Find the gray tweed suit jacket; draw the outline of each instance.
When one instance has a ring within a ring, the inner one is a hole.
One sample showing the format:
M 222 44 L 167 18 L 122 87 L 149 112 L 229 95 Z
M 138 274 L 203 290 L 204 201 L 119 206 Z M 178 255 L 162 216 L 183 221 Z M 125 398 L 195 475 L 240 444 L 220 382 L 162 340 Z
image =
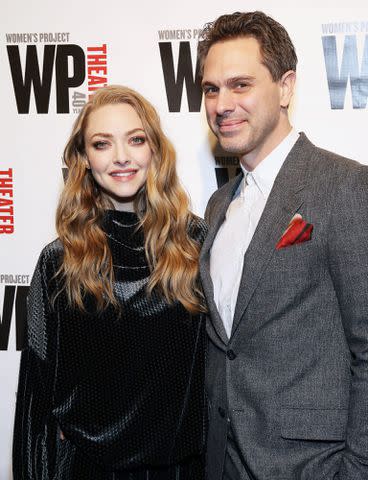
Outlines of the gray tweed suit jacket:
M 250 245 L 245 255 L 231 338 L 227 337 L 213 298 L 213 288 L 209 268 L 211 246 L 242 176 L 238 176 L 212 195 L 205 215 L 210 229 L 201 254 L 201 276 L 210 314 L 208 321 L 209 346 L 207 384 L 210 403 L 210 418 L 208 442 L 208 480 L 221 480 L 227 440 L 227 430 L 230 424 L 244 469 L 244 480 L 368 480 L 368 167 L 315 147 L 302 133 L 280 170 Z M 314 226 L 311 240 L 278 250 L 275 246 L 296 212 Z

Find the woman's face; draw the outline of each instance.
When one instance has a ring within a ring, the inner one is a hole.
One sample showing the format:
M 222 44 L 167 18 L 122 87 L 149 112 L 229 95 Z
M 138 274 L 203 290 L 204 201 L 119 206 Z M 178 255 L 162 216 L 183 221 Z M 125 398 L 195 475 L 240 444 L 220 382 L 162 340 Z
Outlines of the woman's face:
M 141 120 L 133 107 L 127 104 L 122 103 L 103 106 L 98 108 L 89 115 L 84 139 L 88 164 L 95 180 L 110 199 L 117 210 L 124 210 L 133 211 L 133 202 L 137 193 L 145 183 L 147 178 L 147 172 L 151 162 L 152 154 Z

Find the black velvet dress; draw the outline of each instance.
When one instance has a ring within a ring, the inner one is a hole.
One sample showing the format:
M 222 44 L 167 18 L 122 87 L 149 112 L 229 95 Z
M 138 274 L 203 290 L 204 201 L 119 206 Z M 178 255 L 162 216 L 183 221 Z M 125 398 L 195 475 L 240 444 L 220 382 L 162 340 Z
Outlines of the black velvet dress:
M 155 291 L 149 298 L 146 293 L 149 271 L 144 250 L 142 232 L 136 231 L 138 219 L 134 213 L 107 210 L 104 220 L 104 229 L 108 237 L 114 265 L 115 282 L 114 289 L 122 311 L 120 317 L 111 306 L 98 315 L 92 298 L 86 299 L 86 313 L 69 307 L 64 294 L 58 295 L 53 309 L 50 300 L 57 285 L 54 275 L 60 264 L 63 249 L 57 239 L 42 251 L 32 281 L 28 301 L 27 345 L 22 352 L 17 400 L 13 449 L 13 480 L 202 480 L 204 475 L 202 457 L 205 439 L 205 395 L 204 391 L 205 315 L 190 315 L 179 302 L 169 306 Z M 204 224 L 199 220 L 191 229 L 191 235 L 201 243 L 205 234 Z M 60 430 L 65 434 L 65 440 L 60 439 Z

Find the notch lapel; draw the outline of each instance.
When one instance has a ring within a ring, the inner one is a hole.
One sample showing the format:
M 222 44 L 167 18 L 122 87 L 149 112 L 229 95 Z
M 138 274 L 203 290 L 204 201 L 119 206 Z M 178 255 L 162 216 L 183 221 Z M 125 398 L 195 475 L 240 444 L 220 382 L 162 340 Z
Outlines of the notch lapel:
M 314 148 L 302 132 L 299 138 L 287 157 L 277 176 L 264 210 L 244 258 L 243 268 L 232 329 L 232 337 L 235 332 L 267 265 L 275 252 L 277 242 L 284 232 L 293 216 L 300 208 L 303 203 L 303 191 L 306 180 L 306 172 L 312 152 L 310 147 Z
M 211 320 L 217 335 L 223 344 L 227 344 L 229 339 L 226 332 L 221 318 L 214 300 L 214 293 L 213 284 L 210 273 L 210 251 L 218 231 L 225 219 L 227 210 L 240 183 L 243 177 L 242 173 L 235 177 L 232 181 L 228 182 L 223 188 L 222 194 L 218 203 L 211 211 L 211 217 L 213 220 L 209 226 L 209 230 L 201 250 L 200 259 L 200 274 L 203 288 L 207 302 L 208 307 Z

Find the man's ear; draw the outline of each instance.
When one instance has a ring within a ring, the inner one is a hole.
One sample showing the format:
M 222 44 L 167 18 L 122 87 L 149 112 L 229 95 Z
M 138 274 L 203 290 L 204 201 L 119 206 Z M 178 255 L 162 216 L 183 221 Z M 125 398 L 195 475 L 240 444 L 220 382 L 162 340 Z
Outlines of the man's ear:
M 281 78 L 279 82 L 281 91 L 280 100 L 280 106 L 286 109 L 289 105 L 294 92 L 295 85 L 296 79 L 296 72 L 292 70 L 288 70 L 290 71 L 285 72 Z

